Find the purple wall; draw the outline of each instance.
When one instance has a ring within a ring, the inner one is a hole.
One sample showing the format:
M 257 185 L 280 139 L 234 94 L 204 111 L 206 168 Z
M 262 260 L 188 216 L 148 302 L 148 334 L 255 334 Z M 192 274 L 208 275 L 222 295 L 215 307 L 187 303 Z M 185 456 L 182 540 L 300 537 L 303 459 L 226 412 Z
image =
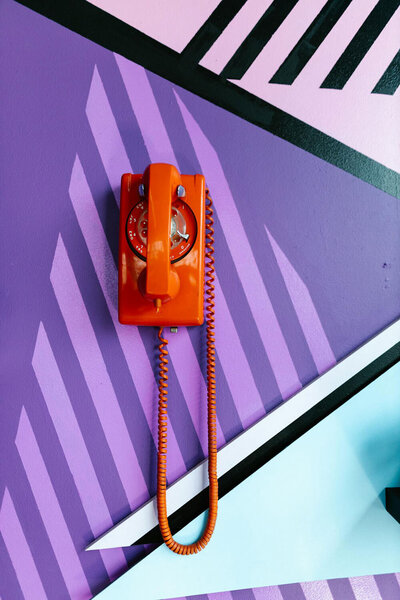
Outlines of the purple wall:
M 154 375 L 155 332 L 149 328 L 120 327 L 116 318 L 116 271 L 119 178 L 124 171 L 141 172 L 150 161 L 175 162 L 183 173 L 203 172 L 214 197 L 216 210 L 218 418 L 220 446 L 232 438 L 399 316 L 398 235 L 400 220 L 397 200 L 331 165 L 152 74 L 9 0 L 2 3 L 1 71 L 2 75 L 1 220 L 2 339 L 1 472 L 2 578 L 0 592 L 4 598 L 88 598 L 152 548 L 84 553 L 85 545 L 147 499 L 155 490 L 156 389 Z M 194 327 L 180 332 L 171 340 L 169 478 L 171 482 L 203 458 L 206 441 L 204 390 L 204 330 Z

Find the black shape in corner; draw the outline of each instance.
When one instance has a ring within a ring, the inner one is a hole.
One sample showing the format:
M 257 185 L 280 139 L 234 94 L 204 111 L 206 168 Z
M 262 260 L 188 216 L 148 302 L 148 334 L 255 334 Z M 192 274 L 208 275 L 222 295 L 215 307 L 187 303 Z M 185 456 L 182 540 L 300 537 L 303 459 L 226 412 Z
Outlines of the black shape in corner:
M 386 500 L 386 509 L 393 518 L 397 520 L 400 525 L 400 486 L 395 488 L 386 488 L 385 492 Z

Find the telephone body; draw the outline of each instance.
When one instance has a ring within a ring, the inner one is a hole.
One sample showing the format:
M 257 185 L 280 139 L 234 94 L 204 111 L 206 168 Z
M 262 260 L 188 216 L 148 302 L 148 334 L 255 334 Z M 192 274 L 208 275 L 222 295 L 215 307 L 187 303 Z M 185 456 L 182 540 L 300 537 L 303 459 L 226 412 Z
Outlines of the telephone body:
M 204 318 L 204 267 L 205 245 L 205 181 L 203 175 L 181 175 L 174 166 L 165 164 L 150 164 L 143 175 L 133 174 L 123 174 L 121 182 L 119 256 L 119 319 L 122 324 L 177 326 L 202 325 Z
M 218 499 L 216 415 L 214 308 L 214 238 L 212 201 L 202 175 L 181 175 L 173 165 L 159 163 L 149 165 L 143 174 L 123 174 L 121 182 L 119 248 L 119 298 L 118 305 L 119 319 L 122 324 L 157 326 L 159 342 L 159 379 L 157 481 L 157 507 L 160 530 L 163 540 L 170 549 L 179 554 L 194 554 L 203 549 L 210 540 L 216 523 Z M 168 342 L 163 335 L 163 327 L 202 325 L 204 320 L 204 298 L 206 307 L 208 449 L 209 505 L 207 523 L 201 537 L 191 545 L 180 544 L 173 537 L 169 525 L 166 502 L 168 407 Z

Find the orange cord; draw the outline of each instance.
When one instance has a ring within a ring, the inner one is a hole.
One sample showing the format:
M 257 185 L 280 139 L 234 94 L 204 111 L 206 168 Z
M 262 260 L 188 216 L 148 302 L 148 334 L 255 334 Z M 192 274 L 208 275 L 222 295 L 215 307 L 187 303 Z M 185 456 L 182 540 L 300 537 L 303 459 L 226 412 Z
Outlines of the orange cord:
M 214 309 L 215 303 L 214 282 L 215 278 L 214 257 L 214 238 L 212 201 L 207 188 L 206 195 L 207 202 L 206 207 L 206 316 L 207 350 L 207 395 L 208 417 L 208 465 L 209 487 L 209 507 L 207 523 L 203 533 L 199 540 L 192 544 L 188 545 L 181 544 L 175 541 L 171 533 L 168 520 L 166 498 L 167 440 L 168 369 L 168 353 L 167 346 L 168 342 L 163 336 L 163 327 L 159 328 L 158 336 L 160 341 L 159 349 L 160 371 L 158 419 L 158 451 L 157 474 L 157 505 L 160 530 L 165 544 L 175 553 L 186 555 L 197 553 L 205 547 L 211 538 L 216 523 L 218 502 L 217 455 L 216 414 L 215 356 L 215 313 Z

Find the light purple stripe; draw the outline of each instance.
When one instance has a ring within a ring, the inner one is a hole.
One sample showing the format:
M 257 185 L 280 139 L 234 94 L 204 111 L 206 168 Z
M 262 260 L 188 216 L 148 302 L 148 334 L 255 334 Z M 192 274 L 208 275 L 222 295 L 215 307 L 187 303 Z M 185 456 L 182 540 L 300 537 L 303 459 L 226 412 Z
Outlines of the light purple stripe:
M 307 599 L 308 600 L 334 600 L 328 584 L 326 580 L 320 580 L 322 581 L 317 581 L 302 583 L 300 584 Z
M 271 586 L 266 588 L 256 588 L 252 590 L 255 598 L 255 600 L 284 600 L 278 586 Z
M 244 428 L 265 414 L 265 410 L 249 366 L 248 361 L 243 349 L 218 280 L 216 280 L 216 310 L 217 316 L 216 339 L 217 352 L 236 407 Z M 155 98 L 144 68 L 129 61 L 115 54 L 115 56 L 145 143 L 152 161 L 165 161 L 178 165 L 177 160 Z M 182 355 L 187 359 L 187 349 L 192 352 L 189 339 L 186 345 L 182 344 L 182 350 L 180 354 L 175 345 L 175 336 L 170 347 L 171 357 L 176 371 Z M 191 391 L 191 374 L 179 369 L 177 375 L 182 389 L 188 389 L 188 395 Z M 196 424 L 199 418 L 198 414 L 192 414 L 192 418 Z M 220 427 L 218 439 L 220 447 L 222 439 Z M 230 340 L 229 344 L 221 343 L 224 338 Z M 191 365 L 197 359 L 193 356 L 190 360 Z M 206 441 L 202 435 L 202 446 Z M 205 394 L 204 386 L 201 395 Z M 198 425 L 201 429 L 201 421 Z
M 374 578 L 373 576 L 367 576 L 365 577 L 353 577 L 349 578 L 349 581 L 354 593 L 356 600 L 365 600 L 366 598 L 369 600 L 382 600 L 382 598 Z
M 94 537 L 98 536 L 114 525 L 91 460 L 81 431 L 50 345 L 44 326 L 40 322 L 32 363 L 35 373 L 67 462 L 70 469 L 85 512 Z M 101 551 L 102 558 L 111 580 L 127 565 L 122 549 L 113 549 L 109 551 Z
M 122 172 L 122 166 L 116 161 L 110 160 L 108 154 L 109 150 L 104 145 L 102 137 L 102 123 L 98 123 L 96 110 L 102 105 L 101 114 L 106 116 L 106 129 L 115 141 L 114 146 L 121 147 L 122 142 L 101 79 L 96 71 L 93 78 L 89 96 L 87 114 L 90 125 L 104 165 L 110 181 L 119 181 Z M 206 455 L 207 449 L 207 443 L 200 429 L 201 425 L 199 416 L 198 405 L 193 402 L 193 381 L 200 381 L 200 386 L 203 391 L 201 401 L 204 407 L 205 385 L 198 362 L 193 350 L 188 334 L 182 333 L 183 329 L 181 327 L 181 334 L 186 340 L 186 350 L 182 353 L 177 352 L 176 344 L 172 344 L 169 349 L 171 360 L 174 365 L 175 371 L 196 430 L 200 439 L 203 451 Z M 218 441 L 221 446 L 225 440 L 218 422 Z M 167 148 L 167 154 L 171 159 L 172 148 Z M 141 95 L 140 87 L 135 89 L 137 97 Z M 147 120 L 147 125 L 152 127 L 151 121 Z M 187 385 L 187 378 L 191 381 L 191 385 Z M 128 171 L 133 171 L 130 163 Z M 148 383 L 152 382 L 152 379 L 147 379 Z M 149 147 L 155 148 L 154 144 Z
M 301 385 L 294 365 L 267 291 L 258 268 L 239 214 L 217 154 L 199 126 L 175 91 L 176 99 L 203 172 L 205 175 L 212 194 L 220 222 L 246 296 L 279 387 L 282 397 L 286 399 L 300 389 Z
M 171 335 L 168 330 L 165 330 L 166 336 L 169 341 L 168 349 L 174 369 L 193 423 L 199 439 L 204 455 L 208 455 L 207 414 L 207 405 L 206 400 L 207 392 L 205 382 L 192 344 L 188 333 L 186 327 L 179 327 L 177 333 Z M 225 438 L 218 420 L 217 421 L 217 437 L 218 447 L 221 447 L 225 442 Z
M 86 178 L 79 157 L 76 156 L 71 176 L 69 191 L 71 201 L 91 258 L 122 348 L 150 430 L 157 446 L 157 426 L 156 413 L 154 405 L 154 394 L 155 384 L 154 373 L 137 327 L 122 325 L 118 322 L 117 305 L 117 297 L 118 283 L 116 266 Z M 168 476 L 169 482 L 174 481 L 186 472 L 186 467 L 172 427 L 169 421 L 168 442 L 170 449 L 168 463 Z
M 163 162 L 176 165 L 178 164 L 161 115 L 148 78 L 145 69 L 139 65 L 128 60 L 120 55 L 114 54 L 115 59 L 121 74 L 132 108 L 137 120 L 151 161 L 154 162 Z
M 22 408 L 20 420 L 15 442 L 20 456 L 40 514 L 69 593 L 74 600 L 82 600 L 91 598 L 92 594 L 67 525 L 62 512 L 34 434 L 25 409 Z
M 292 265 L 271 234 L 265 225 L 266 231 L 290 297 L 317 369 L 320 374 L 333 366 L 336 362 L 336 360 L 320 320 L 308 289 Z
M 235 405 L 244 428 L 248 427 L 260 418 L 265 415 L 265 409 L 260 395 L 254 380 L 250 367 L 232 318 L 217 276 L 215 280 L 216 314 L 216 346 L 221 365 L 228 383 Z
M 102 81 L 98 72 L 97 67 L 94 70 L 87 103 L 86 110 L 87 117 L 107 175 L 108 179 L 116 200 L 119 206 L 120 180 L 122 174 L 132 172 L 132 168 L 115 119 L 108 100 Z
M 178 165 L 174 152 L 146 73 L 143 68 L 115 54 L 116 61 L 121 73 L 131 104 L 139 125 L 151 162 L 163 161 Z M 206 414 L 206 385 L 192 344 L 186 328 L 180 327 L 168 349 L 176 374 L 204 454 L 207 455 L 207 431 L 204 418 Z M 217 439 L 219 448 L 224 444 L 225 438 L 218 420 L 217 425 Z M 198 382 L 195 388 L 193 383 Z
M 25 536 L 9 491 L 6 487 L 0 512 L 0 531 L 12 563 L 25 600 L 44 600 L 46 595 L 40 576 L 35 565 L 31 551 Z
M 79 361 L 112 455 L 129 503 L 132 509 L 136 508 L 144 503 L 149 497 L 147 487 L 120 407 L 82 297 L 64 244 L 60 234 L 58 240 L 50 277 L 56 297 L 75 351 Z

